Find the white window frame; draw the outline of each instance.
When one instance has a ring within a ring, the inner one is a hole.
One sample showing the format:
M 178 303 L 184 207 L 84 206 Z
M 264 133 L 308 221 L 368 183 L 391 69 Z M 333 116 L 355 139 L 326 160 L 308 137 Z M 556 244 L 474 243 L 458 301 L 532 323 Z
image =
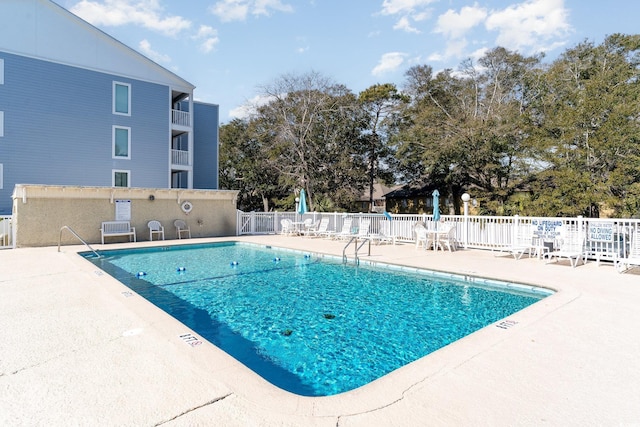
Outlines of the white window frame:
M 114 81 L 112 89 L 112 110 L 113 114 L 118 115 L 127 116 L 131 116 L 131 85 L 127 83 L 120 82 Z M 116 90 L 117 86 L 127 86 L 127 93 L 128 97 L 127 102 L 127 113 L 116 111 Z
M 114 125 L 112 128 L 112 158 L 115 159 L 127 160 L 131 159 L 131 127 L 118 126 Z M 116 130 L 126 130 L 128 139 L 127 142 L 127 156 L 122 156 L 116 155 Z
M 4 189 L 3 188 L 3 165 L 4 164 L 0 163 L 0 190 Z
M 3 85 L 4 83 L 4 59 L 1 59 L 0 57 L 0 85 Z
M 4 135 L 4 111 L 0 111 L 0 137 L 3 137 Z
M 116 173 L 123 173 L 127 175 L 127 188 L 131 187 L 131 171 L 129 170 L 112 169 L 112 187 L 116 187 L 115 182 L 115 177 Z M 124 188 L 126 187 L 122 187 L 120 188 Z

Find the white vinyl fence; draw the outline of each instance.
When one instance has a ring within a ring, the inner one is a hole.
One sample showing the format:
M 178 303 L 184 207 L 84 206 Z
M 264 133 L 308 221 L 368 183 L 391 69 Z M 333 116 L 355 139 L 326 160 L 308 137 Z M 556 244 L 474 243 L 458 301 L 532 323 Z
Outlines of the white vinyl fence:
M 404 214 L 391 214 L 390 230 L 398 242 L 415 242 L 413 227 L 418 222 L 424 222 L 428 229 L 436 229 L 441 223 L 453 224 L 456 229 L 456 239 L 460 247 L 491 250 L 502 250 L 511 246 L 517 241 L 518 236 L 527 235 L 542 242 L 552 250 L 557 246 L 562 233 L 568 231 L 577 232 L 585 242 L 584 248 L 588 258 L 599 261 L 613 261 L 627 256 L 632 237 L 640 227 L 640 220 L 636 219 L 567 218 L 547 217 L 441 215 L 439 222 L 434 222 L 432 215 Z M 290 212 L 247 212 L 238 211 L 238 235 L 255 234 L 279 234 L 281 230 L 281 220 L 288 219 L 297 222 L 310 218 L 315 222 L 324 217 L 330 217 L 328 230 L 339 231 L 345 218 L 351 217 L 353 226 L 355 232 L 361 219 L 371 220 L 370 233 L 379 233 L 381 222 L 390 220 L 384 215 L 372 213 L 338 213 L 312 212 L 301 215 Z

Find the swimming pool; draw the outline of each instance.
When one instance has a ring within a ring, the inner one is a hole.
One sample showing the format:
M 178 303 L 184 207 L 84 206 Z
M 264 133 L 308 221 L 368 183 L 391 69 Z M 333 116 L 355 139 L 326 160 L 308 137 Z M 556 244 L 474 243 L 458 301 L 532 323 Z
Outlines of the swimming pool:
M 168 246 L 127 250 L 103 251 L 100 259 L 93 258 L 91 253 L 82 253 L 86 258 L 278 387 L 304 396 L 328 396 L 357 388 L 534 303 L 552 293 L 542 289 L 481 279 L 390 267 L 344 264 L 337 258 L 244 243 L 226 242 L 211 244 Z

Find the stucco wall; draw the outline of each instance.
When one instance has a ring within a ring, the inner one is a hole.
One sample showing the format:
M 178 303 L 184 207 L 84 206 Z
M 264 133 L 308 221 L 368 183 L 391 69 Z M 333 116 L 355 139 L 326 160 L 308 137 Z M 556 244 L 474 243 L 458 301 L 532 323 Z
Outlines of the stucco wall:
M 67 226 L 73 229 L 82 239 L 91 244 L 101 244 L 100 230 L 101 222 L 115 220 L 117 200 L 131 200 L 131 225 L 135 227 L 138 241 L 149 241 L 148 220 L 159 220 L 165 228 L 165 239 L 177 239 L 173 221 L 182 218 L 190 226 L 192 237 L 212 237 L 236 235 L 236 207 L 237 191 L 131 188 L 17 185 L 14 190 L 13 199 L 13 217 L 16 230 L 16 247 L 57 246 L 61 228 Z M 81 244 L 70 232 L 63 230 L 61 242 L 64 244 Z M 181 206 L 184 201 L 189 201 L 193 207 L 189 214 L 182 211 Z M 128 237 L 110 237 L 104 242 L 128 242 Z

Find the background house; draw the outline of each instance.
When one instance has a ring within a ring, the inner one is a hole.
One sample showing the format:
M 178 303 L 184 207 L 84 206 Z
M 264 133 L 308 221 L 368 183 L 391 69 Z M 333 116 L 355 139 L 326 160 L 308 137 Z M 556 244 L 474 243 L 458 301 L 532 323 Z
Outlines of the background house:
M 410 213 L 415 214 L 433 214 L 433 198 L 432 194 L 435 189 L 434 185 L 413 185 L 407 184 L 385 194 L 386 204 L 386 208 L 388 212 L 406 214 Z M 440 212 L 444 212 L 441 205 Z
M 399 186 L 389 187 L 378 182 L 374 183 L 373 201 L 373 205 L 371 212 L 381 213 L 385 211 L 386 202 L 385 201 L 385 194 L 400 187 Z M 369 187 L 366 187 L 363 193 L 356 202 L 353 210 L 356 212 L 369 212 L 369 206 L 370 200 Z
M 218 189 L 218 105 L 193 102 L 193 85 L 49 0 L 2 0 L 0 4 L 0 214 L 11 214 L 11 195 L 16 184 L 29 184 L 206 189 Z

